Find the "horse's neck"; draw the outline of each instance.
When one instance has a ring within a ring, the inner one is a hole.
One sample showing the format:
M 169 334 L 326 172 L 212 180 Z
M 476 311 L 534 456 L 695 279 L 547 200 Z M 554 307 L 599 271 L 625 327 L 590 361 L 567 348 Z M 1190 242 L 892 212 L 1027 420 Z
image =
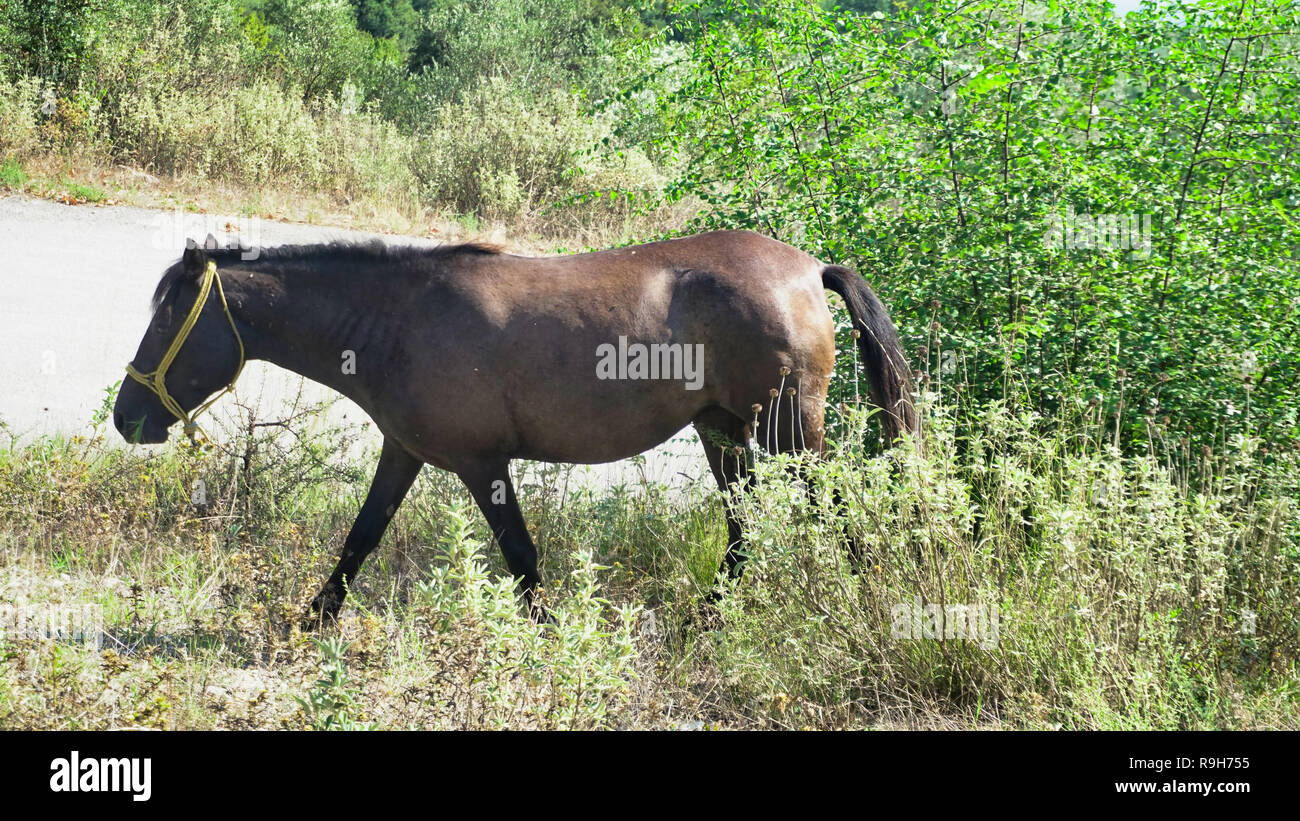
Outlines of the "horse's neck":
M 236 276 L 230 299 L 233 313 L 244 337 L 248 358 L 265 360 L 334 389 L 364 406 L 367 390 L 357 359 L 363 356 L 370 362 L 382 361 L 378 346 L 387 339 L 380 316 L 371 316 L 365 302 L 344 289 L 330 288 L 329 282 L 255 272 L 251 277 L 244 274 Z

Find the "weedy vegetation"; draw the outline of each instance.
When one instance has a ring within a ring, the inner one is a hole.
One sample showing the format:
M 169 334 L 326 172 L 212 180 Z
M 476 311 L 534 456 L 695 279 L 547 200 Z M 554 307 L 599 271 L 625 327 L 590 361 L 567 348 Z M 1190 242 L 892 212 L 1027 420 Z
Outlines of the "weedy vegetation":
M 715 578 L 726 531 L 717 492 L 680 493 L 655 484 L 605 488 L 571 481 L 571 468 L 526 465 L 521 500 L 542 552 L 552 624 L 529 619 L 471 502 L 453 478 L 427 468 L 353 592 L 342 624 L 321 636 L 301 633 L 297 623 L 349 527 L 368 481 L 344 431 L 321 431 L 291 446 L 276 426 L 256 427 L 229 453 L 173 443 L 141 455 L 92 439 L 52 438 L 0 450 L 1 601 L 27 613 L 88 603 L 102 611 L 102 645 L 5 626 L 0 669 L 0 723 L 7 727 L 364 728 L 978 727 L 1152 728 L 1295 727 L 1299 626 L 1294 616 L 1300 567 L 1300 451 L 1272 451 L 1245 435 L 1216 450 L 1190 452 L 1153 431 L 1150 449 L 1126 456 L 1113 446 L 1113 425 L 1080 400 L 1070 421 L 1044 419 L 1020 401 L 967 403 L 954 388 L 926 393 L 924 440 L 882 453 L 869 443 L 870 413 L 849 406 L 827 458 L 753 456 L 759 486 L 739 500 L 751 539 L 749 568 L 737 582 Z M 912 606 L 976 603 L 995 615 L 977 634 L 908 635 Z M 844 499 L 843 517 L 822 515 L 836 491 Z M 864 545 L 858 562 L 845 549 L 846 535 Z

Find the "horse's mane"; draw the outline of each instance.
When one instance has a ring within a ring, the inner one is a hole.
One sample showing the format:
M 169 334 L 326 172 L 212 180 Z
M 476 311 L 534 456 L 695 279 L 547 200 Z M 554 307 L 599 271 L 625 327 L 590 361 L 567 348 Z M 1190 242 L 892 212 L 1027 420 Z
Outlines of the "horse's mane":
M 337 241 L 326 243 L 298 245 L 285 245 L 258 249 L 258 256 L 252 260 L 243 258 L 247 250 L 237 247 L 206 250 L 207 256 L 216 262 L 219 269 L 233 264 L 258 265 L 303 261 L 320 261 L 324 258 L 334 261 L 367 262 L 382 262 L 390 265 L 411 262 L 435 262 L 463 256 L 480 256 L 501 254 L 501 246 L 478 242 L 469 242 L 428 247 L 401 245 L 389 245 L 378 239 L 367 241 Z M 158 283 L 151 301 L 151 309 L 156 310 L 177 284 L 189 278 L 197 278 L 197 273 L 189 273 L 182 262 L 178 261 L 166 270 Z

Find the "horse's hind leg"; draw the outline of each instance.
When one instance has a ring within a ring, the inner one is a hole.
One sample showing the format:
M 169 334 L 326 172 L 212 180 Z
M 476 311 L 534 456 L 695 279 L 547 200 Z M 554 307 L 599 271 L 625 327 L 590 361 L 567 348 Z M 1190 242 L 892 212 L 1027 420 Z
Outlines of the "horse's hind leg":
M 713 407 L 695 417 L 694 424 L 703 444 L 710 467 L 719 486 L 726 497 L 726 517 L 728 532 L 728 543 L 721 569 L 726 571 L 730 577 L 738 577 L 741 571 L 743 558 L 740 551 L 743 545 L 741 526 L 734 510 L 730 490 L 739 483 L 749 484 L 751 480 L 746 461 L 748 455 L 744 449 L 749 436 L 749 426 L 744 420 L 722 408 Z
M 826 386 L 818 384 L 815 389 L 796 394 L 798 399 L 787 395 L 780 398 L 780 405 L 773 414 L 771 407 L 765 407 L 760 416 L 760 426 L 755 435 L 758 441 L 765 444 L 770 452 L 782 452 L 789 453 L 807 451 L 819 457 L 825 455 L 824 404 Z M 830 510 L 825 510 L 818 502 L 814 482 L 805 466 L 799 466 L 797 475 L 805 482 L 809 501 L 822 517 L 829 512 L 836 520 L 843 521 L 847 518 L 847 505 L 838 489 L 833 489 Z M 863 565 L 868 559 L 857 539 L 847 532 L 844 535 L 845 545 L 854 570 Z M 764 428 L 769 424 L 773 426 L 764 436 Z
M 380 540 L 397 508 L 401 504 L 424 463 L 408 453 L 392 440 L 385 438 L 380 458 L 370 489 L 359 513 L 345 541 L 338 564 L 322 589 L 312 601 L 313 624 L 324 618 L 333 619 L 337 617 L 346 595 L 346 586 L 352 583 L 361 565 Z
M 517 580 L 533 617 L 541 619 L 545 614 L 534 602 L 534 592 L 540 583 L 537 562 L 537 550 L 527 530 L 508 469 L 508 459 L 491 459 L 479 465 L 456 472 L 468 488 L 483 514 L 503 554 L 510 572 Z
M 803 404 L 800 409 L 802 424 L 805 436 L 801 446 L 820 457 L 825 456 L 824 423 L 824 405 L 821 397 L 814 397 L 812 401 Z M 826 510 L 818 503 L 814 481 L 807 471 L 803 469 L 801 478 L 805 481 L 810 502 L 817 511 L 819 516 L 824 516 L 829 512 L 835 520 L 843 524 L 847 524 L 847 505 L 838 488 L 832 488 L 830 511 Z M 844 544 L 849 556 L 851 566 L 855 571 L 868 560 L 861 545 L 846 527 L 843 532 Z

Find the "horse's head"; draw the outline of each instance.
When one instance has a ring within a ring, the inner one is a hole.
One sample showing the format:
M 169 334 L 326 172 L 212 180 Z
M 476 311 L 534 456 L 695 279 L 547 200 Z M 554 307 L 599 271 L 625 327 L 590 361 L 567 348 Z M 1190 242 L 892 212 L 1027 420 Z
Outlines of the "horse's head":
M 124 380 L 115 404 L 113 418 L 116 428 L 129 443 L 156 444 L 166 441 L 169 427 L 180 418 L 186 423 L 188 434 L 193 432 L 193 418 L 208 405 L 199 405 L 209 396 L 234 384 L 244 362 L 243 345 L 228 309 L 215 265 L 204 250 L 191 243 L 178 263 L 167 270 L 159 284 L 153 300 L 154 313 Z M 215 240 L 209 236 L 207 248 L 215 248 Z

